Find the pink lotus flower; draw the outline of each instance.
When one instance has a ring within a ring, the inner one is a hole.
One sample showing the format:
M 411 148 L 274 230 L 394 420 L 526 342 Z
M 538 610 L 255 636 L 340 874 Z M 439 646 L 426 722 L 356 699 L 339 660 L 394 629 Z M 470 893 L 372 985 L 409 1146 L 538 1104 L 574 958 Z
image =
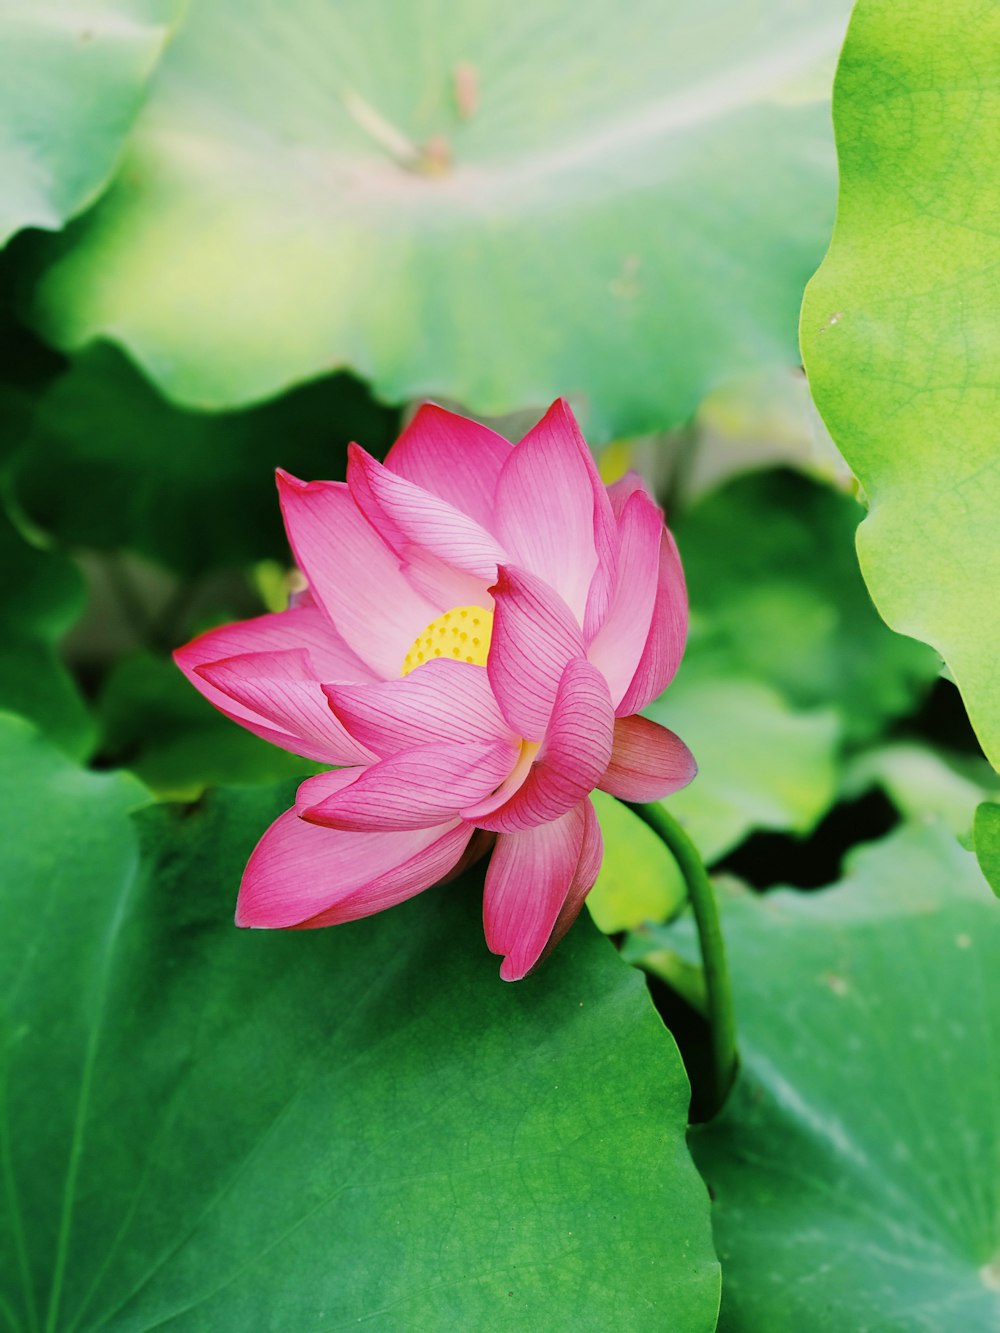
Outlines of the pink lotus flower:
M 687 622 L 686 592 L 676 548 L 659 511 L 636 476 L 605 488 L 568 405 L 560 399 L 517 446 L 473 421 L 425 404 L 382 464 L 352 445 L 346 483 L 300 481 L 279 470 L 278 485 L 287 534 L 309 588 L 288 610 L 210 631 L 177 651 L 175 660 L 194 685 L 220 710 L 255 733 L 291 751 L 339 767 L 302 783 L 293 809 L 280 816 L 258 843 L 244 874 L 235 917 L 239 925 L 276 928 L 329 926 L 369 915 L 413 896 L 493 848 L 485 880 L 484 933 L 507 981 L 522 978 L 570 927 L 598 873 L 603 851 L 598 821 L 588 795 L 595 787 L 635 802 L 660 798 L 687 784 L 696 772 L 692 756 L 675 734 L 636 714 L 671 681 L 683 652 Z

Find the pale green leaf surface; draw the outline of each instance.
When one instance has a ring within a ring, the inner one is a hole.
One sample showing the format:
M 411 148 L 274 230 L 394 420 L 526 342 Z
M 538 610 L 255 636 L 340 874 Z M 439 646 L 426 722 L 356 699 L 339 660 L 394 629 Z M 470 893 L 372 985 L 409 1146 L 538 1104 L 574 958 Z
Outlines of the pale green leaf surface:
M 51 0 L 6 0 L 0 7 L 0 245 L 22 227 L 58 228 L 97 196 L 111 175 L 163 44 L 174 0 L 75 0 L 72 5 Z
M 735 1094 L 719 1119 L 694 1137 L 692 1147 L 713 1192 L 715 1233 L 725 1275 L 721 1329 L 733 1333 L 845 1333 L 845 1329 L 891 1333 L 993 1333 L 1000 1319 L 1000 915 L 973 858 L 940 826 L 918 825 L 854 852 L 844 882 L 819 893 L 742 894 L 726 903 L 724 923 L 734 982 L 742 1067 Z M 681 932 L 658 929 L 665 942 L 676 943 Z
M 676 680 L 648 711 L 650 716 L 676 732 L 692 750 L 700 770 L 691 785 L 667 800 L 668 809 L 680 820 L 707 862 L 718 860 L 755 829 L 785 830 L 806 835 L 835 800 L 840 729 L 839 719 L 833 709 L 794 710 L 775 690 L 760 681 L 736 676 L 702 674 L 694 658 L 684 663 Z
M 976 811 L 974 823 L 974 842 L 976 854 L 984 875 L 995 893 L 1000 897 L 1000 804 L 991 801 L 981 803 Z
M 641 983 L 584 919 L 536 976 L 513 987 L 502 983 L 482 940 L 478 884 L 465 880 L 367 921 L 317 932 L 242 932 L 232 926 L 233 895 L 246 854 L 293 789 L 217 794 L 195 809 L 145 812 L 140 845 L 125 815 L 139 794 L 128 779 L 78 772 L 13 718 L 2 723 L 5 924 L 0 936 L 4 1050 L 0 1215 L 0 1289 L 15 1328 L 35 1310 L 59 1330 L 235 1329 L 279 1333 L 320 1328 L 554 1330 L 594 1327 L 712 1333 L 720 1283 L 710 1240 L 707 1196 L 683 1144 L 689 1090 L 680 1060 Z
M 751 368 L 793 363 L 795 309 L 829 234 L 835 190 L 825 73 L 845 30 L 847 0 L 772 0 L 757 6 L 713 0 L 694 11 L 645 0 L 622 17 L 599 0 L 568 6 L 555 0 L 521 9 L 489 0 L 373 6 L 312 0 L 192 0 L 183 29 L 167 54 L 114 188 L 62 246 L 38 293 L 34 314 L 62 348 L 107 335 L 124 344 L 169 396 L 195 406 L 239 406 L 341 365 L 357 370 L 387 401 L 445 395 L 481 412 L 503 412 L 567 394 L 585 408 L 595 436 L 658 427 L 687 417 L 712 385 Z
M 608 934 L 633 929 L 648 921 L 662 922 L 674 914 L 686 899 L 686 886 L 676 860 L 653 831 L 617 799 L 601 791 L 594 791 L 591 795 L 600 823 L 604 847 L 604 856 L 597 880 L 585 901 L 598 928 Z
M 837 76 L 835 114 L 841 177 L 840 205 L 831 250 L 807 291 L 801 322 L 802 349 L 814 398 L 842 452 L 864 486 L 872 510 L 857 534 L 861 566 L 875 601 L 891 627 L 932 644 L 946 660 L 962 693 L 981 743 L 995 767 L 1000 767 L 1000 637 L 997 594 L 1000 583 L 1000 453 L 997 424 L 1000 414 L 1000 302 L 996 275 L 1000 262 L 1000 138 L 1000 64 L 1000 7 L 988 0 L 862 0 L 856 9 Z

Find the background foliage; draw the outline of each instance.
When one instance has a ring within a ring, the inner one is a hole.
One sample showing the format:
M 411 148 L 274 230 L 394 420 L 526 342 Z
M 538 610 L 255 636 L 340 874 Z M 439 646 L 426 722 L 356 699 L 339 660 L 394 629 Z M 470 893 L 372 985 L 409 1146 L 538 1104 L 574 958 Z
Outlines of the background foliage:
M 608 5 L 397 4 L 94 0 L 73 7 L 17 3 L 0 8 L 0 565 L 0 760 L 6 857 L 0 938 L 0 1319 L 15 1333 L 87 1329 L 372 1327 L 710 1329 L 729 1329 L 993 1329 L 1000 1315 L 1000 1065 L 995 1048 L 1000 819 L 998 724 L 996 353 L 997 7 L 982 0 L 861 0 L 849 25 L 830 118 L 830 86 L 850 7 L 816 0 L 633 6 L 627 23 Z M 649 712 L 685 737 L 700 776 L 670 803 L 719 877 L 736 986 L 743 1066 L 729 1104 L 685 1146 L 686 1115 L 701 1116 L 705 1046 L 702 983 L 678 867 L 627 809 L 599 802 L 607 854 L 590 915 L 535 978 L 502 988 L 479 935 L 476 874 L 371 921 L 308 936 L 236 933 L 229 917 L 243 858 L 310 764 L 271 748 L 218 716 L 175 672 L 168 651 L 205 626 L 286 604 L 290 572 L 271 472 L 340 478 L 351 438 L 382 456 L 419 397 L 444 398 L 518 436 L 560 392 L 574 401 L 608 480 L 636 465 L 658 490 L 683 553 L 693 617 L 680 676 Z M 808 278 L 801 346 L 816 413 L 799 370 L 795 323 Z

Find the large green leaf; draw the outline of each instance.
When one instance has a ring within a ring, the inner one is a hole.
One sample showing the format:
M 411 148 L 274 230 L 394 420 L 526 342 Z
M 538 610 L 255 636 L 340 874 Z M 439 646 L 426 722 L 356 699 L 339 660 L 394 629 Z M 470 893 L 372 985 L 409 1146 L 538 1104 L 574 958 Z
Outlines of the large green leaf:
M 998 403 L 1000 211 L 995 183 L 1000 173 L 1000 64 L 1000 6 L 980 0 L 861 0 L 853 19 L 836 80 L 835 115 L 842 184 L 837 224 L 829 255 L 809 287 L 802 313 L 802 348 L 815 400 L 841 450 L 863 484 L 872 508 L 857 537 L 861 564 L 876 604 L 893 628 L 933 644 L 952 670 L 986 753 L 1000 768 L 1000 619 L 995 612 L 1000 584 Z
M 110 177 L 163 44 L 166 23 L 176 6 L 175 0 L 77 0 L 71 5 L 50 0 L 7 0 L 0 13 L 0 245 L 22 227 L 57 228 L 94 199 Z
M 279 465 L 305 478 L 344 476 L 347 443 L 355 438 L 375 453 L 385 452 L 395 433 L 396 415 L 376 406 L 358 383 L 346 377 L 330 377 L 256 410 L 210 416 L 179 410 L 165 402 L 116 351 L 100 346 L 85 354 L 41 395 L 25 440 L 13 464 L 13 485 L 19 501 L 36 523 L 54 533 L 65 545 L 105 549 L 126 546 L 153 557 L 186 575 L 271 557 L 289 558 L 274 488 L 274 468 Z
M 94 725 L 72 677 L 59 657 L 58 642 L 82 612 L 85 596 L 83 581 L 75 568 L 60 555 L 31 546 L 12 523 L 5 509 L 0 505 L 0 636 L 0 708 L 25 714 L 72 755 L 82 757 L 89 749 L 94 738 Z
M 714 663 L 717 670 L 760 677 L 800 707 L 837 706 L 846 735 L 853 740 L 868 738 L 893 717 L 908 711 L 939 674 L 940 658 L 927 646 L 891 633 L 876 614 L 857 568 L 853 547 L 854 532 L 864 510 L 848 496 L 788 471 L 766 471 L 739 478 L 701 501 L 676 524 L 692 605 L 692 631 L 689 653 L 699 658 L 699 671 Z
M 126 779 L 77 772 L 14 720 L 2 725 L 5 923 L 0 935 L 6 1101 L 0 1171 L 0 1286 L 12 1328 L 52 1310 L 48 1327 L 71 1330 L 300 1330 L 364 1325 L 373 1329 L 669 1329 L 711 1333 L 718 1303 L 718 1270 L 711 1250 L 707 1197 L 683 1145 L 688 1089 L 679 1057 L 636 977 L 584 920 L 535 978 L 505 987 L 482 941 L 477 886 L 467 880 L 362 923 L 315 933 L 239 932 L 231 924 L 233 890 L 246 854 L 290 791 L 221 794 L 193 810 L 148 811 L 140 850 L 126 814 L 140 794 Z
M 834 191 L 828 116 L 829 71 L 846 23 L 847 0 L 769 0 L 765 6 L 713 0 L 698 11 L 646 0 L 622 14 L 598 0 L 572 5 L 551 0 L 520 10 L 498 0 L 371 4 L 320 0 L 192 0 L 185 27 L 167 54 L 113 190 L 70 237 L 38 293 L 35 316 L 61 347 L 74 347 L 103 334 L 124 343 L 157 383 L 178 402 L 211 407 L 241 405 L 338 365 L 356 369 L 392 402 L 428 393 L 452 396 L 483 412 L 505 411 L 568 393 L 588 404 L 594 434 L 659 426 L 688 416 L 709 386 L 736 371 L 793 360 L 795 308 L 829 234 Z
M 725 1273 L 722 1327 L 730 1333 L 837 1333 L 862 1329 L 922 1333 L 992 1333 L 1000 1323 L 1000 960 L 1000 915 L 972 857 L 942 827 L 923 824 L 855 853 L 843 884 L 810 896 L 785 891 L 731 900 L 723 916 L 733 971 L 743 1068 L 734 1096 L 722 1115 L 692 1145 L 713 1191 L 716 1238 Z

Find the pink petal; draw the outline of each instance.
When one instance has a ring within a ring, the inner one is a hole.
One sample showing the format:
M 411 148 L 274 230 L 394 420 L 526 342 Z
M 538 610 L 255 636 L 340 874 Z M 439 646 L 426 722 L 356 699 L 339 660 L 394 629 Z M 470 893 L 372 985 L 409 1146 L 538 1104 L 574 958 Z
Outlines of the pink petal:
M 580 858 L 570 888 L 539 961 L 544 960 L 566 934 L 578 915 L 586 897 L 595 884 L 603 859 L 603 838 L 598 818 L 592 803 L 589 799 L 582 802 L 585 819 L 584 835 Z
M 614 744 L 610 762 L 598 785 L 605 791 L 623 800 L 642 802 L 661 799 L 689 784 L 697 773 L 697 765 L 688 748 L 672 731 L 640 715 L 616 719 L 614 731 Z
M 484 925 L 487 944 L 492 952 L 504 955 L 500 978 L 510 981 L 522 979 L 539 960 L 566 905 L 581 857 L 588 819 L 583 802 L 557 820 L 521 832 L 499 834 L 487 871 L 484 896 Z
M 290 809 L 271 825 L 256 847 L 244 872 L 236 912 L 236 923 L 240 926 L 274 928 L 332 925 L 370 915 L 405 900 L 442 879 L 461 858 L 473 830 L 459 821 L 417 831 L 384 833 L 359 833 L 325 829 L 304 822 Z
M 299 741 L 286 747 L 320 761 L 341 765 L 353 765 L 372 762 L 372 753 L 352 738 L 331 711 L 307 651 L 303 649 L 288 649 L 283 651 L 248 653 L 197 666 L 194 670 L 198 676 L 240 706 L 271 723 L 282 733 Z
M 492 600 L 484 580 L 451 567 L 438 557 L 411 543 L 406 543 L 399 549 L 403 572 L 409 583 L 440 612 L 459 606 L 477 605 L 492 610 Z
M 510 741 L 481 744 L 447 742 L 417 746 L 365 768 L 351 785 L 302 811 L 302 819 L 329 827 L 359 831 L 422 829 L 449 820 L 463 807 L 482 798 L 502 781 L 515 761 L 517 749 Z
M 474 519 L 489 532 L 494 531 L 495 490 L 498 476 L 512 449 L 510 442 L 486 427 L 429 403 L 424 403 L 385 459 L 385 466 L 398 475 L 438 496 Z
M 637 492 L 651 498 L 645 482 L 638 472 L 631 470 L 607 488 L 609 498 L 616 521 L 620 521 L 625 506 L 629 498 Z
M 498 563 L 504 559 L 504 553 L 493 537 L 476 521 L 438 496 L 416 485 L 380 464 L 357 445 L 350 445 L 347 484 L 360 508 L 364 508 L 365 497 L 372 496 L 382 514 L 387 515 L 395 531 L 402 533 L 405 539 L 439 557 L 445 564 L 490 582 L 494 580 Z M 377 523 L 380 515 L 368 513 L 369 520 Z
M 591 455 L 567 402 L 558 399 L 538 424 L 518 443 L 499 476 L 496 495 L 496 531 L 511 560 L 549 584 L 566 602 L 582 626 L 592 581 L 599 565 L 599 553 L 609 556 L 615 543 L 614 521 L 610 502 Z M 601 583 L 605 599 L 610 591 Z
M 382 541 L 357 507 L 344 483 L 324 482 L 303 483 L 278 470 L 279 493 L 290 544 L 316 598 L 345 641 L 375 674 L 383 678 L 399 677 L 405 655 L 417 635 L 440 611 L 412 587 L 401 571 L 398 558 Z
M 540 741 L 545 735 L 560 679 L 569 660 L 584 655 L 582 633 L 567 605 L 540 579 L 524 570 L 502 565 L 492 591 L 495 600 L 493 632 L 487 667 L 490 683 L 504 717 L 516 733 L 532 741 Z
M 638 712 L 662 693 L 675 675 L 684 651 L 688 622 L 688 603 L 684 577 L 676 544 L 668 529 L 664 529 L 661 537 L 657 589 L 649 634 L 632 681 L 616 708 L 617 715 L 624 716 Z
M 362 686 L 332 685 L 323 687 L 331 707 L 351 735 L 381 758 L 433 741 L 472 742 L 484 743 L 502 739 L 515 746 L 516 741 L 498 709 L 485 668 L 443 658 L 423 664 L 403 679 Z
M 587 657 L 604 675 L 608 682 L 613 703 L 618 705 L 626 693 L 635 674 L 649 636 L 657 590 L 661 536 L 664 532 L 662 511 L 642 492 L 637 490 L 626 502 L 619 523 L 621 542 L 617 567 L 616 585 L 606 619 L 588 647 Z
M 546 737 L 537 759 L 512 793 L 505 784 L 493 796 L 461 811 L 463 817 L 480 827 L 508 833 L 556 820 L 576 805 L 597 785 L 607 768 L 612 752 L 614 717 L 607 685 L 602 675 L 586 659 L 578 658 L 568 663 L 559 685 Z
M 297 753 L 306 754 L 300 729 L 290 730 L 277 725 L 248 704 L 231 697 L 197 672 L 199 667 L 223 659 L 249 654 L 306 650 L 316 680 L 370 681 L 375 679 L 372 673 L 343 642 L 321 610 L 306 600 L 283 612 L 266 615 L 208 631 L 175 651 L 174 660 L 188 679 L 204 697 L 224 714 L 264 739 Z M 310 754 L 314 759 L 326 756 Z

